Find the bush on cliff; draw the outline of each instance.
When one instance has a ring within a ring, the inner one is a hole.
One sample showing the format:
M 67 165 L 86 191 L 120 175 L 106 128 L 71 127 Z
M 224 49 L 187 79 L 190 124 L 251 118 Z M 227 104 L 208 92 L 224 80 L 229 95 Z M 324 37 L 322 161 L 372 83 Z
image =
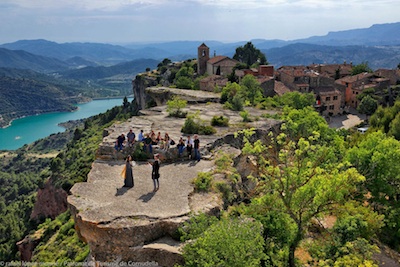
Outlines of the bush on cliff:
M 219 266 L 223 267 L 240 266 L 260 266 L 262 260 L 266 257 L 263 251 L 264 241 L 262 234 L 263 230 L 261 223 L 249 218 L 223 218 L 218 222 L 213 224 L 200 236 L 192 242 L 188 243 L 183 249 L 183 254 L 185 261 L 185 266 Z
M 211 125 L 214 126 L 220 126 L 225 127 L 229 126 L 229 119 L 223 116 L 213 116 L 212 120 L 211 121 Z
M 174 96 L 172 99 L 167 101 L 167 111 L 171 117 L 184 118 L 185 118 L 187 114 L 188 113 L 181 110 L 187 106 L 187 101 L 183 99 L 182 99 L 178 96 Z
M 199 111 L 197 113 L 189 115 L 187 115 L 187 117 L 181 130 L 182 133 L 189 134 L 195 134 L 210 135 L 216 133 L 216 129 L 210 125 L 206 125 L 204 121 L 200 119 L 199 115 Z

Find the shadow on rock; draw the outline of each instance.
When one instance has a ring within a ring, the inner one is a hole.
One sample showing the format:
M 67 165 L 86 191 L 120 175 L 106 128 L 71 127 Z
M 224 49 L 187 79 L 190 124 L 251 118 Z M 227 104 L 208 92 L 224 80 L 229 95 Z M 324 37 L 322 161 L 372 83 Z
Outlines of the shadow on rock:
M 143 195 L 138 198 L 138 200 L 141 200 L 146 203 L 152 199 L 152 198 L 155 194 L 155 192 L 150 192 L 148 193 Z
M 117 192 L 116 192 L 115 196 L 120 196 L 124 194 L 130 189 L 132 188 L 129 187 L 120 187 L 122 188 L 117 188 Z

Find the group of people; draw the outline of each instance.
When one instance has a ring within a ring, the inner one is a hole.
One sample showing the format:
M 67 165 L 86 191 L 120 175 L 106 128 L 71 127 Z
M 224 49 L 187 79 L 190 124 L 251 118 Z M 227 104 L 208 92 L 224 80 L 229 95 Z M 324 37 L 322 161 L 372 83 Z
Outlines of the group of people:
M 201 157 L 199 149 L 200 147 L 200 141 L 197 134 L 193 135 L 193 140 L 190 135 L 188 135 L 186 141 L 182 136 L 177 143 L 171 138 L 167 132 L 162 136 L 160 131 L 157 136 L 153 130 L 149 133 L 144 134 L 142 129 L 138 135 L 138 142 L 142 142 L 144 151 L 153 154 L 153 146 L 157 146 L 161 149 L 165 151 L 169 150 L 171 146 L 176 145 L 178 149 L 179 157 L 182 158 L 183 153 L 186 148 L 189 159 L 193 159 L 199 161 Z M 136 136 L 132 129 L 126 135 L 122 134 L 117 138 L 115 145 L 115 150 L 119 151 L 123 150 L 125 141 L 127 140 L 127 144 L 132 147 L 136 140 Z
M 172 140 L 166 132 L 162 138 L 160 131 L 156 136 L 153 130 L 145 136 L 142 129 L 138 135 L 138 140 L 136 141 L 136 136 L 132 129 L 126 135 L 122 134 L 117 138 L 115 145 L 115 149 L 119 151 L 123 150 L 125 141 L 129 147 L 136 143 L 134 142 L 143 142 L 143 149 L 152 154 L 154 145 L 158 145 L 160 149 L 169 150 L 171 145 L 175 145 L 175 141 Z M 186 141 L 182 135 L 176 145 L 181 159 L 186 148 L 189 159 L 200 161 L 200 141 L 197 134 L 195 134 L 192 139 L 190 135 L 188 135 Z M 132 157 L 129 155 L 126 159 L 124 169 L 121 174 L 124 179 L 124 187 L 132 188 L 134 185 L 134 180 L 132 168 Z M 159 171 L 160 167 L 160 163 L 159 154 L 154 154 L 154 161 L 148 162 L 152 167 L 152 173 L 151 178 L 152 178 L 154 187 L 153 192 L 159 191 L 159 181 L 160 175 Z
M 121 174 L 122 177 L 123 175 L 124 181 L 124 186 L 122 187 L 126 187 L 130 188 L 134 187 L 134 180 L 132 166 L 133 168 L 132 161 L 132 157 L 129 155 L 126 159 L 124 168 Z M 147 162 L 152 166 L 152 170 L 151 177 L 152 178 L 154 187 L 153 192 L 154 192 L 158 191 L 159 187 L 159 181 L 160 175 L 159 171 L 160 165 L 159 155 L 155 153 L 154 157 L 154 161 L 152 162 Z

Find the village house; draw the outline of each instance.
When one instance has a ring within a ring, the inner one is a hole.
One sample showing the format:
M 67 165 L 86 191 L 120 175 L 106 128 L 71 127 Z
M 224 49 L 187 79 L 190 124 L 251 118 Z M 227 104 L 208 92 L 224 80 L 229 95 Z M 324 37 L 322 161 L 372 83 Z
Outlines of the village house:
M 336 80 L 336 83 L 340 84 L 345 86 L 345 102 L 346 106 L 351 106 L 349 107 L 357 108 L 360 101 L 358 97 L 364 90 L 369 89 L 373 89 L 377 95 L 381 91 L 390 87 L 390 78 L 383 78 L 371 73 L 364 72 L 356 75 L 346 77 Z
M 352 63 L 348 64 L 345 62 L 342 64 L 313 64 L 308 67 L 321 75 L 325 75 L 336 80 L 347 76 L 351 75 L 352 70 L 353 66 Z
M 331 87 L 318 87 L 314 89 L 314 93 L 316 96 L 316 102 L 314 106 L 318 112 L 319 111 L 322 115 L 327 115 L 332 116 L 339 115 L 343 113 L 342 95 L 341 91 L 335 88 L 330 86 Z
M 227 84 L 228 80 L 227 78 L 222 76 L 216 75 L 210 75 L 200 80 L 200 90 L 204 91 L 208 91 L 212 92 L 216 90 L 216 89 L 220 89 L 224 87 Z

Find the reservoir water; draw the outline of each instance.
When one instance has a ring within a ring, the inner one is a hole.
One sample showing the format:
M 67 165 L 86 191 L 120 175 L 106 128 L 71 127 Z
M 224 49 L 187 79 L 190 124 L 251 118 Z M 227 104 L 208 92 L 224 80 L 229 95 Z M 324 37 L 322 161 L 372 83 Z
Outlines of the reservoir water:
M 0 128 L 0 150 L 14 150 L 19 148 L 26 144 L 28 144 L 52 134 L 65 131 L 65 129 L 57 124 L 71 120 L 76 120 L 85 118 L 102 113 L 112 108 L 123 104 L 123 98 L 119 98 L 117 99 L 104 99 L 96 100 L 86 103 L 77 105 L 78 109 L 73 112 L 61 112 L 49 113 L 26 117 L 19 119 L 13 121 L 9 127 L 5 128 Z M 132 98 L 128 98 L 128 101 L 132 101 Z

